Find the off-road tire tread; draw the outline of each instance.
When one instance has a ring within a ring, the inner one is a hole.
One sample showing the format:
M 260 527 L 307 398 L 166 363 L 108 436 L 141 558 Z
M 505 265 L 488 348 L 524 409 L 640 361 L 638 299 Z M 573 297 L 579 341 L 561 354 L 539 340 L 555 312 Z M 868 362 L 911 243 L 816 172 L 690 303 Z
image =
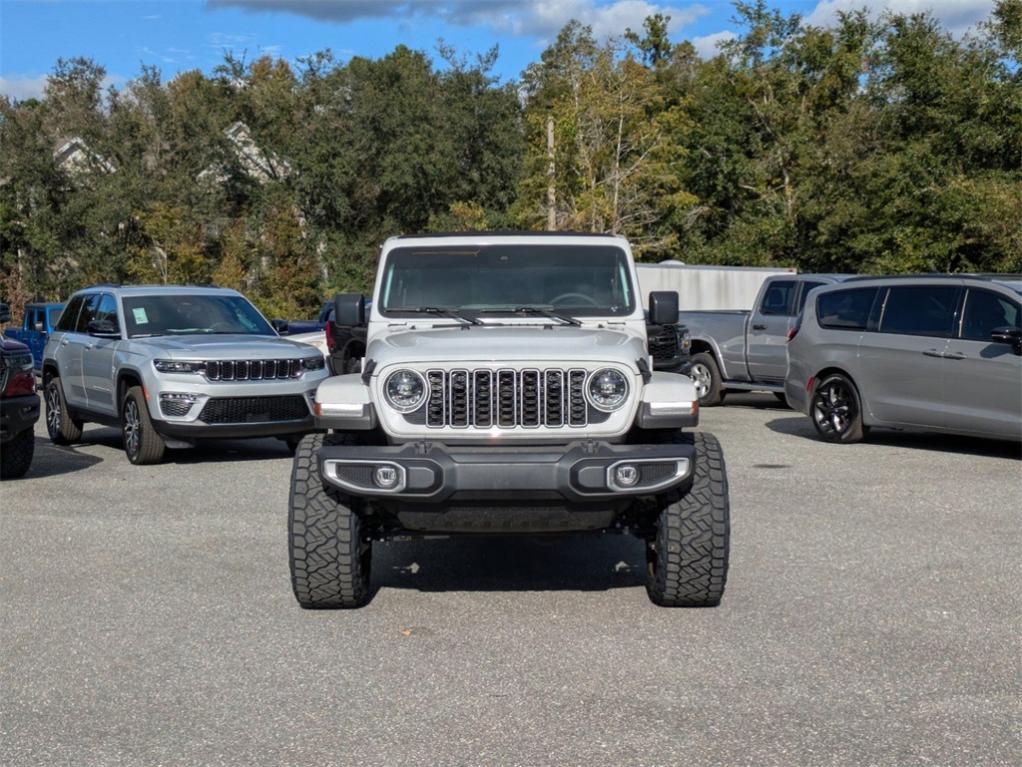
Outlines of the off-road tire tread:
M 297 602 L 305 609 L 350 609 L 365 606 L 371 599 L 369 556 L 363 548 L 372 544 L 363 540 L 363 522 L 353 507 L 354 500 L 324 485 L 319 472 L 317 454 L 324 445 L 355 444 L 355 437 L 347 434 L 309 434 L 298 445 L 294 458 L 290 488 L 288 521 L 289 539 L 289 558 L 292 586 Z
M 671 440 L 695 446 L 694 475 L 689 491 L 677 491 L 663 496 L 654 539 L 649 551 L 650 559 L 656 558 L 656 568 L 652 568 L 647 579 L 647 591 L 651 600 L 658 605 L 670 607 L 711 607 L 719 604 L 725 589 L 729 560 L 730 529 L 728 484 L 723 453 L 718 440 L 711 434 L 677 432 Z
M 133 386 L 128 389 L 121 404 L 122 424 L 124 407 L 128 398 L 134 398 L 139 411 L 140 423 L 140 442 L 138 454 L 131 462 L 137 465 L 159 464 L 163 459 L 166 449 L 166 444 L 164 440 L 156 431 L 153 425 L 141 386 Z
M 83 423 L 71 417 L 64 393 L 61 380 L 59 376 L 54 375 L 46 384 L 46 389 L 53 385 L 57 388 L 61 411 L 60 427 L 57 435 L 49 435 L 52 442 L 56 445 L 64 446 L 80 442 L 83 431 Z M 48 400 L 47 393 L 44 388 L 44 411 Z
M 19 433 L 0 447 L 0 479 L 15 479 L 24 476 L 29 469 L 33 458 L 35 441 L 33 428 L 28 428 Z

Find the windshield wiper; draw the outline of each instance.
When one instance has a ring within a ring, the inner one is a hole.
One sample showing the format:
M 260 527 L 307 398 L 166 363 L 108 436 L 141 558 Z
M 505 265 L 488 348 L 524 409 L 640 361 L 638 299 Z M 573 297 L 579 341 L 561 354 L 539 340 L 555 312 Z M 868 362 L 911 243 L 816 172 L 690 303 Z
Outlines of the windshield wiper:
M 520 306 L 511 310 L 512 313 L 539 316 L 558 320 L 566 325 L 579 326 L 582 324 L 579 320 L 572 316 L 555 312 L 532 306 Z
M 388 307 L 386 311 L 393 312 L 401 312 L 427 314 L 446 317 L 463 321 L 471 325 L 481 325 L 486 324 L 475 318 L 467 316 L 449 308 L 426 306 L 424 307 Z

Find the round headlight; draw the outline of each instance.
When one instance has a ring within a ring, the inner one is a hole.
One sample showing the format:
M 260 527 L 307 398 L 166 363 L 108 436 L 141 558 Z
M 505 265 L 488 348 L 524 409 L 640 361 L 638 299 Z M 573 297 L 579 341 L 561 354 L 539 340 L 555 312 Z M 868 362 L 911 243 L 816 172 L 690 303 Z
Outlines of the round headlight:
M 608 368 L 597 371 L 590 376 L 587 391 L 590 403 L 599 410 L 607 412 L 618 409 L 626 402 L 629 389 L 628 382 L 625 376 L 617 370 Z
M 421 375 L 413 370 L 402 369 L 390 374 L 386 380 L 384 389 L 386 398 L 391 407 L 401 412 L 411 412 L 418 408 L 423 402 L 426 396 L 425 383 Z

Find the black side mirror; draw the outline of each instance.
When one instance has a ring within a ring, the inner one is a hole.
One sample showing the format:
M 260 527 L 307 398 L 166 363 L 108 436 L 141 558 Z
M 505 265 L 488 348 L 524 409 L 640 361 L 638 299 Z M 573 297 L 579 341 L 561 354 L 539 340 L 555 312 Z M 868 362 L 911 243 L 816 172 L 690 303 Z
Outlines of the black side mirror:
M 1022 328 L 1007 326 L 1003 326 L 992 329 L 991 333 L 991 341 L 1011 345 L 1015 354 L 1022 356 Z
M 648 316 L 650 324 L 661 325 L 672 325 L 677 324 L 679 315 L 679 294 L 675 291 L 652 291 L 649 295 L 649 303 Z
M 351 293 L 336 294 L 334 301 L 334 315 L 333 320 L 336 325 L 351 327 L 359 327 L 366 324 L 366 300 L 364 295 Z
M 289 324 L 287 320 L 281 319 L 271 319 L 271 325 L 278 334 L 282 334 L 287 332 Z
M 104 338 L 119 338 L 120 334 L 116 324 L 109 320 L 102 319 L 100 320 L 93 320 L 89 322 L 87 327 L 89 335 Z
M 38 320 L 34 322 L 34 330 L 38 332 L 45 333 L 45 326 L 42 320 Z
M 4 303 L 0 303 L 0 323 L 5 323 L 10 322 L 11 318 L 10 310 L 8 305 Z

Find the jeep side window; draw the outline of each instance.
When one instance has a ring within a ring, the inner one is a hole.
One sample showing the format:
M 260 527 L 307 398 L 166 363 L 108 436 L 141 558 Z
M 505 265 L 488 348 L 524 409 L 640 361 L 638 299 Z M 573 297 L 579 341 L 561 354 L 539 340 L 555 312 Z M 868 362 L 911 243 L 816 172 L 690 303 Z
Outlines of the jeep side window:
M 64 309 L 60 317 L 57 329 L 61 331 L 68 332 L 74 331 L 77 321 L 79 313 L 85 298 L 82 294 L 71 299 Z
M 794 280 L 774 281 L 768 288 L 761 303 L 760 312 L 767 315 L 791 315 L 792 298 L 797 284 Z
M 119 325 L 117 312 L 116 301 L 113 295 L 108 293 L 102 293 L 93 320 L 106 320 L 112 323 L 113 327 L 119 331 Z
M 83 333 L 87 333 L 89 324 L 95 317 L 99 301 L 99 294 L 95 294 L 86 295 L 84 304 L 78 318 L 75 328 L 76 332 Z
M 942 337 L 950 337 L 960 288 L 955 285 L 918 285 L 916 286 L 897 286 L 890 288 L 884 307 L 878 331 L 885 333 Z
M 824 328 L 861 331 L 866 329 L 878 288 L 855 288 L 824 293 L 817 298 L 817 317 L 819 325 Z
M 960 336 L 965 339 L 990 342 L 992 330 L 999 327 L 1020 327 L 1020 306 L 1009 299 L 992 291 L 973 288 L 969 290 L 966 298 Z

